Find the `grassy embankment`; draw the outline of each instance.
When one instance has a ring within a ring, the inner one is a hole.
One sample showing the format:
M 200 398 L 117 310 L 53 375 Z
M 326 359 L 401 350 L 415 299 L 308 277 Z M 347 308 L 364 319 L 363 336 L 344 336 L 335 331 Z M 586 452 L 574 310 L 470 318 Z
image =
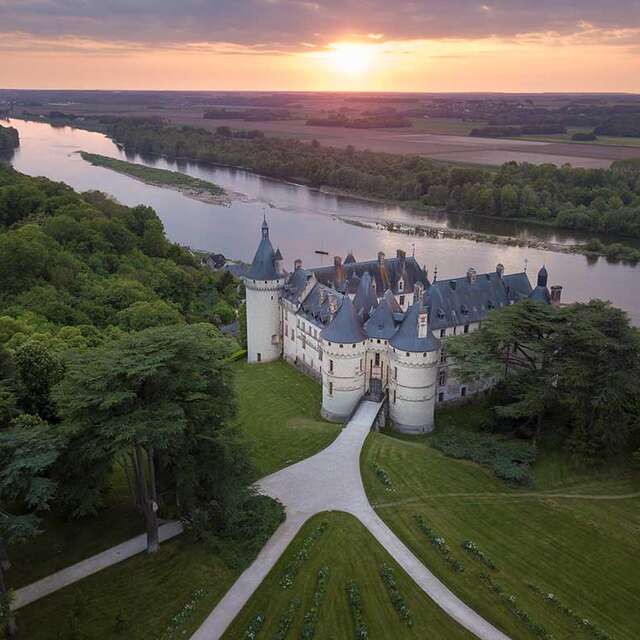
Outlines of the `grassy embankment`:
M 398 640 L 412 638 L 424 638 L 448 640 L 471 639 L 471 635 L 461 628 L 433 603 L 399 567 L 382 547 L 354 517 L 341 512 L 329 512 L 316 516 L 307 522 L 225 635 L 225 640 L 237 640 L 245 637 L 246 631 L 258 615 L 264 616 L 264 624 L 258 638 L 275 638 L 282 617 L 292 600 L 299 598 L 300 604 L 295 610 L 288 638 L 312 637 L 302 635 L 305 614 L 311 607 L 319 570 L 326 566 L 329 570 L 324 597 L 319 607 L 315 637 L 321 639 L 345 639 L 365 636 L 356 636 L 346 586 L 352 580 L 359 586 L 362 605 L 362 615 L 368 629 L 369 637 L 381 640 Z M 399 592 L 410 610 L 413 623 L 411 628 L 404 623 L 394 608 L 380 575 L 380 570 L 385 563 L 393 568 Z M 300 569 L 289 588 L 283 589 L 281 581 L 303 544 L 322 522 L 327 522 L 327 527 L 310 548 L 307 559 L 300 564 Z
M 227 566 L 220 556 L 205 546 L 186 537 L 162 544 L 159 554 L 152 557 L 141 555 L 98 573 L 18 611 L 18 620 L 23 636 L 32 640 L 54 640 L 72 633 L 75 624 L 84 640 L 108 640 L 125 637 L 132 640 L 162 638 L 173 617 L 179 614 L 198 589 L 204 590 L 203 596 L 175 633 L 175 637 L 191 634 L 208 614 L 239 574 L 240 568 Z M 254 367 L 241 362 L 236 365 L 236 386 L 238 397 L 238 422 L 254 452 L 259 476 L 274 471 L 292 461 L 308 457 L 330 443 L 341 427 L 320 421 L 320 386 L 281 362 Z M 53 519 L 47 525 L 47 532 L 12 553 L 14 564 L 9 576 L 12 586 L 21 586 L 118 543 L 142 531 L 142 519 L 131 508 L 125 485 L 117 475 L 109 509 L 96 519 L 65 524 L 62 520 Z
M 596 471 L 575 468 L 562 452 L 543 450 L 534 466 L 535 487 L 516 489 L 495 478 L 491 471 L 471 462 L 448 458 L 430 446 L 428 438 L 409 439 L 374 433 L 367 441 L 361 461 L 366 490 L 378 513 L 415 553 L 466 602 L 516 640 L 539 637 L 513 612 L 514 606 L 527 613 L 532 621 L 541 625 L 557 640 L 597 638 L 546 597 L 547 593 L 616 640 L 633 640 L 640 637 L 640 474 L 630 466 L 616 463 Z M 465 563 L 464 573 L 453 573 L 446 561 L 416 524 L 416 516 L 422 516 L 437 535 L 444 537 L 454 556 Z M 448 423 L 462 429 L 476 421 L 480 411 L 473 405 L 440 413 L 439 425 Z M 498 567 L 493 571 L 463 550 L 460 543 L 471 539 Z M 495 584 L 502 586 L 506 594 L 515 596 L 515 604 L 506 602 L 483 582 L 481 573 L 488 573 Z M 386 471 L 394 490 L 388 491 L 373 471 L 374 463 Z M 535 592 L 528 585 L 539 587 L 544 595 Z
M 156 168 L 120 160 L 106 156 L 80 151 L 81 158 L 95 166 L 107 168 L 142 181 L 150 185 L 169 187 L 181 190 L 188 190 L 206 193 L 216 196 L 221 196 L 225 193 L 223 189 L 214 183 L 187 175 L 180 172 Z

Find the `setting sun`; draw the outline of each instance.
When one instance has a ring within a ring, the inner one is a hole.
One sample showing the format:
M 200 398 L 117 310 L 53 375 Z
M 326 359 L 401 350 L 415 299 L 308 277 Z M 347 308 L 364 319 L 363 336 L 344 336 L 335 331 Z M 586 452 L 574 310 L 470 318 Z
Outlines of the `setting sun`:
M 326 55 L 326 59 L 331 68 L 336 71 L 347 74 L 358 75 L 367 71 L 370 67 L 375 54 L 373 46 L 346 42 L 347 43 L 335 43 L 330 45 L 330 49 Z

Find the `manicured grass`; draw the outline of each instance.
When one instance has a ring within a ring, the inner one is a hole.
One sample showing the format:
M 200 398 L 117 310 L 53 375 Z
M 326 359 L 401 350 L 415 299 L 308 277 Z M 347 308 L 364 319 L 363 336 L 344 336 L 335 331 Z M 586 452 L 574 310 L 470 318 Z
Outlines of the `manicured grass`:
M 307 458 L 327 446 L 338 434 L 341 427 L 324 421 L 320 416 L 321 396 L 321 385 L 281 361 L 251 365 L 245 362 L 236 364 L 236 385 L 238 401 L 238 424 L 246 435 L 254 457 L 259 478 L 297 461 Z
M 189 176 L 184 173 L 151 167 L 135 163 L 124 161 L 106 156 L 81 151 L 80 154 L 83 159 L 93 165 L 107 168 L 122 174 L 128 175 L 151 184 L 163 186 L 168 186 L 185 189 L 194 189 L 216 195 L 224 195 L 224 190 L 219 186 L 211 182 Z
M 31 539 L 26 543 L 13 546 L 10 550 L 12 566 L 8 573 L 8 581 L 12 588 L 18 588 L 107 549 L 143 532 L 144 524 L 141 515 L 135 511 L 129 496 L 124 474 L 118 468 L 113 476 L 112 490 L 108 496 L 106 509 L 95 517 L 77 521 L 68 521 L 59 515 L 50 514 L 44 518 L 42 527 L 43 533 Z
M 180 539 L 162 545 L 160 551 L 152 557 L 142 554 L 123 563 L 100 572 L 18 611 L 17 620 L 22 638 L 33 640 L 56 640 L 64 638 L 88 640 L 162 640 L 172 638 L 188 638 L 197 628 L 237 577 L 239 570 L 230 569 L 215 553 L 200 544 Z M 165 635 L 173 617 L 179 614 L 199 589 L 205 590 L 203 596 L 197 600 L 192 614 L 185 617 L 184 622 L 176 627 L 173 635 Z M 72 635 L 75 626 L 77 635 Z
M 605 497 L 640 492 L 640 474 L 620 465 L 593 473 L 570 465 L 564 455 L 542 451 L 534 467 L 535 488 L 515 488 L 495 478 L 491 471 L 474 463 L 448 458 L 428 445 L 429 437 L 412 441 L 373 433 L 366 442 L 361 461 L 366 491 L 379 514 L 436 575 L 445 581 L 465 602 L 517 640 L 536 637 L 483 582 L 480 575 L 488 570 L 494 582 L 516 597 L 517 605 L 558 640 L 594 637 L 529 587 L 529 582 L 554 595 L 583 618 L 588 618 L 613 638 L 631 640 L 640 637 L 640 498 L 609 499 Z M 465 573 L 454 573 L 417 525 L 415 517 L 420 514 L 437 534 L 445 538 L 455 557 L 463 561 Z M 493 572 L 462 550 L 461 542 L 471 539 L 499 568 Z M 373 464 L 385 470 L 394 490 L 388 491 L 375 473 Z M 596 495 L 602 499 L 571 497 L 545 497 L 544 493 Z M 458 410 L 457 417 L 472 414 L 472 405 Z
M 229 629 L 224 638 L 230 640 L 242 639 L 248 627 L 258 614 L 265 616 L 265 621 L 258 638 L 273 638 L 283 613 L 293 598 L 301 599 L 287 638 L 300 638 L 305 614 L 310 608 L 319 570 L 325 566 L 329 569 L 326 593 L 319 610 L 315 639 L 347 640 L 354 637 L 354 625 L 345 588 L 348 582 L 355 581 L 360 589 L 363 615 L 371 638 L 394 640 L 408 638 L 452 640 L 472 637 L 432 602 L 398 566 L 371 535 L 353 516 L 338 512 L 327 512 L 314 517 L 306 524 Z M 410 609 L 414 623 L 412 629 L 405 625 L 392 605 L 379 573 L 384 562 L 393 568 L 399 590 Z M 280 584 L 283 573 L 301 547 L 302 543 L 323 521 L 328 527 L 311 548 L 290 588 L 284 590 Z

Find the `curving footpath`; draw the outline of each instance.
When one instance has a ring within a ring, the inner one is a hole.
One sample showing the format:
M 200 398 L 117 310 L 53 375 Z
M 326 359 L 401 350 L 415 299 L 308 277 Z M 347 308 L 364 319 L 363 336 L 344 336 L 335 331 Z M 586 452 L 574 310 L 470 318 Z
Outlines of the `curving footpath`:
M 466 605 L 429 571 L 377 515 L 367 499 L 360 473 L 360 453 L 365 440 L 375 420 L 381 405 L 363 400 L 352 418 L 335 441 L 318 454 L 266 477 L 258 483 L 260 491 L 281 501 L 286 508 L 287 518 L 274 534 L 249 568 L 242 574 L 193 636 L 191 640 L 218 640 L 253 594 L 307 519 L 320 512 L 335 510 L 348 512 L 358 518 L 388 552 L 428 596 L 462 626 L 482 640 L 509 640 L 509 638 Z

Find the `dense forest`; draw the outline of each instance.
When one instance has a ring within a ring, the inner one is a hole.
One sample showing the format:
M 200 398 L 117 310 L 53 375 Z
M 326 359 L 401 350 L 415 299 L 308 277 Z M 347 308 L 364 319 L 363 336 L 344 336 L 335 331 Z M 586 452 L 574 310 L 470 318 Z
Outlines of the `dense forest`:
M 235 407 L 231 361 L 239 348 L 236 342 L 221 335 L 216 325 L 234 320 L 239 302 L 238 282 L 229 273 L 215 273 L 200 265 L 195 255 L 166 239 L 161 221 L 151 207 L 124 207 L 100 192 L 75 193 L 70 187 L 41 178 L 29 178 L 0 163 L 0 468 L 0 553 L 0 621 L 11 638 L 13 621 L 9 613 L 5 558 L 15 545 L 39 533 L 46 524 L 41 516 L 48 511 L 68 518 L 93 517 L 104 507 L 115 467 L 125 469 L 132 501 L 146 525 L 149 553 L 157 550 L 159 517 L 183 517 L 203 532 L 214 531 L 217 536 L 236 536 L 240 526 L 249 554 L 264 523 L 280 517 L 276 503 L 253 496 L 248 486 L 254 474 L 251 459 L 233 422 Z
M 213 133 L 199 128 L 167 126 L 157 121 L 123 120 L 108 125 L 108 131 L 127 151 L 187 158 L 244 167 L 270 177 L 302 181 L 314 187 L 326 186 L 366 196 L 404 201 L 414 204 L 497 217 L 530 219 L 568 228 L 640 237 L 640 161 L 618 161 L 609 169 L 578 169 L 564 166 L 506 163 L 496 170 L 439 163 L 423 157 L 323 147 L 316 140 L 310 144 L 288 139 L 257 137 L 247 138 L 246 132 L 239 135 L 225 128 Z
M 9 151 L 13 150 L 19 146 L 19 136 L 18 132 L 15 128 L 11 127 L 7 127 L 0 125 L 0 152 Z

